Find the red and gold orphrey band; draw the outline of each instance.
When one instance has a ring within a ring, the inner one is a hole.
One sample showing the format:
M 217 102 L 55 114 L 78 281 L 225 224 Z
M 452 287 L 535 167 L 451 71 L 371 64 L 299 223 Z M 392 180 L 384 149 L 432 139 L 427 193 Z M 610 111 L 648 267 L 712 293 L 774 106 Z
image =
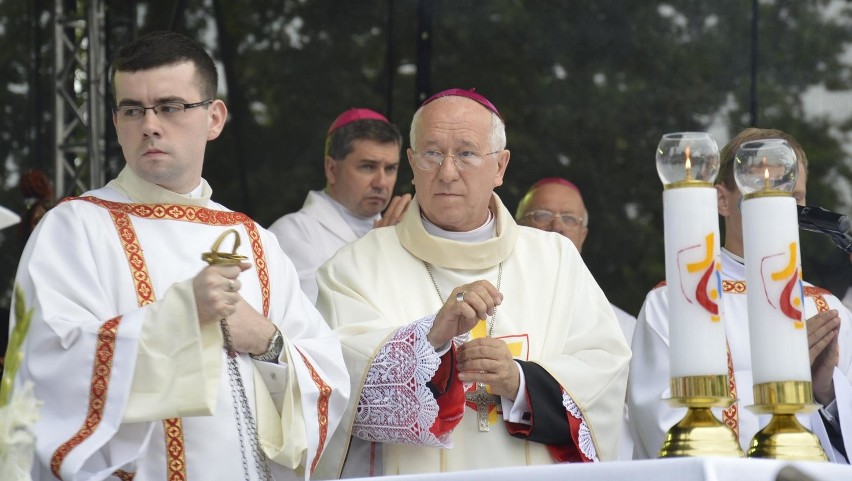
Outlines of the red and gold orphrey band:
M 89 437 L 90 437 L 102 420 L 110 379 L 111 369 L 115 351 L 116 336 L 121 317 L 117 317 L 104 323 L 99 330 L 89 395 L 89 401 L 86 418 L 78 432 L 67 441 L 60 445 L 51 458 L 51 471 L 58 479 L 62 479 L 60 470 L 61 464 L 69 453 Z
M 319 439 L 317 452 L 311 464 L 310 474 L 313 474 L 324 448 L 328 432 L 328 412 L 330 395 L 332 390 L 328 384 L 324 381 L 305 355 L 299 349 L 299 353 L 308 369 L 312 379 L 319 391 L 319 395 L 317 403 L 317 410 L 319 426 Z
M 134 217 L 149 219 L 173 220 L 217 226 L 232 226 L 242 224 L 248 233 L 250 243 L 255 259 L 255 264 L 260 283 L 264 315 L 268 315 L 270 294 L 268 269 L 259 232 L 254 221 L 243 213 L 228 211 L 221 211 L 195 206 L 168 204 L 140 204 L 115 202 L 87 196 L 83 197 L 67 198 L 61 202 L 83 200 L 107 209 L 112 213 L 122 213 Z
M 723 422 L 732 429 L 736 437 L 739 438 L 738 415 L 738 403 L 735 401 L 726 409 L 722 411 Z M 726 351 L 728 375 L 728 380 L 729 396 L 736 401 L 737 398 L 737 388 L 735 378 L 735 373 L 729 344 L 726 338 Z
M 803 286 L 803 292 L 804 296 L 813 298 L 816 307 L 818 312 L 824 312 L 830 309 L 830 307 L 824 296 L 831 295 L 831 292 L 826 289 L 814 286 Z M 746 285 L 745 281 L 732 281 L 724 280 L 722 284 L 723 286 L 723 292 L 735 294 L 746 294 Z
M 107 201 L 93 197 L 67 198 L 63 202 L 83 200 L 99 206 L 109 211 L 123 246 L 132 275 L 139 305 L 144 306 L 155 300 L 152 286 L 142 250 L 129 216 L 151 219 L 175 220 L 213 225 L 231 226 L 241 224 L 246 228 L 254 256 L 256 271 L 260 281 L 264 316 L 268 316 L 270 302 L 269 276 L 262 243 L 255 224 L 250 218 L 242 213 L 219 211 L 193 206 L 149 204 L 130 204 Z M 100 329 L 93 372 L 88 412 L 82 428 L 68 441 L 62 444 L 52 456 L 51 467 L 53 474 L 60 480 L 60 466 L 70 452 L 92 434 L 102 418 L 115 350 L 115 343 L 117 328 L 121 317 L 106 322 Z M 179 418 L 163 420 L 166 446 L 167 480 L 172 481 L 186 481 L 186 466 L 182 424 Z M 133 473 L 120 470 L 114 474 L 122 480 L 133 480 Z

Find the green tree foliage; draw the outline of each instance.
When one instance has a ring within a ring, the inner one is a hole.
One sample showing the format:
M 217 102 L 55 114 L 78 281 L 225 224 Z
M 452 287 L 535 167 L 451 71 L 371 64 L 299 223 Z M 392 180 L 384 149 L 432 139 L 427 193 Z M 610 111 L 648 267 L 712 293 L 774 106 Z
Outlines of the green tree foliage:
M 0 75 L 2 87 L 0 91 L 0 162 L 0 204 L 21 215 L 25 209 L 25 200 L 17 186 L 19 177 L 24 170 L 31 168 L 43 168 L 47 157 L 46 147 L 36 142 L 38 130 L 44 131 L 49 118 L 45 110 L 45 103 L 50 99 L 36 98 L 30 93 L 49 84 L 49 80 L 37 74 L 39 56 L 44 56 L 49 46 L 39 44 L 38 28 L 30 27 L 43 25 L 46 17 L 40 15 L 35 2 L 5 1 L 0 3 L 0 59 Z M 12 280 L 23 245 L 16 228 L 12 227 L 0 232 L 0 314 L 8 318 Z M 5 346 L 5 319 L 0 318 L 0 346 Z
M 582 256 L 613 302 L 636 314 L 648 290 L 664 277 L 661 186 L 652 155 L 662 134 L 675 131 L 711 130 L 720 144 L 751 122 L 751 0 L 596 1 L 434 0 L 432 84 L 434 91 L 451 87 L 475 88 L 496 103 L 507 122 L 508 142 L 512 155 L 505 184 L 496 191 L 512 210 L 528 186 L 543 176 L 565 176 L 581 187 L 591 218 L 590 233 Z M 307 190 L 323 187 L 322 141 L 330 121 L 346 107 L 368 107 L 387 113 L 406 135 L 413 112 L 417 0 L 393 1 L 393 31 L 387 31 L 389 1 L 255 0 L 248 2 L 188 2 L 177 29 L 207 42 L 223 67 L 223 95 L 233 113 L 224 135 L 209 146 L 205 174 L 221 203 L 249 212 L 263 225 L 300 208 Z M 758 126 L 780 128 L 799 138 L 811 160 L 808 202 L 836 210 L 849 209 L 834 187 L 839 177 L 852 181 L 850 155 L 844 151 L 852 123 L 810 116 L 801 96 L 815 84 L 838 90 L 852 90 L 850 68 L 840 60 L 852 38 L 846 2 L 777 0 L 760 3 L 759 57 L 757 81 Z M 0 155 L 14 160 L 2 170 L 2 180 L 34 161 L 26 146 L 28 127 L 7 114 L 0 121 Z M 806 277 L 820 284 L 837 270 L 838 252 L 829 241 L 817 235 L 803 234 Z M 139 1 L 139 33 L 168 28 L 177 1 Z M 9 68 L 0 72 L 4 85 L 26 82 L 28 46 L 19 44 L 0 51 Z M 4 43 L 26 36 L 26 25 L 16 14 L 28 2 L 5 0 L 0 5 Z M 4 109 L 26 112 L 27 94 L 0 89 Z M 404 157 L 397 192 L 411 191 L 411 174 Z M 388 64 L 388 33 L 393 40 L 394 60 Z M 393 72 L 393 88 L 388 97 L 388 73 Z M 11 202 L 7 187 L 0 201 Z M 241 169 L 249 189 L 242 188 Z

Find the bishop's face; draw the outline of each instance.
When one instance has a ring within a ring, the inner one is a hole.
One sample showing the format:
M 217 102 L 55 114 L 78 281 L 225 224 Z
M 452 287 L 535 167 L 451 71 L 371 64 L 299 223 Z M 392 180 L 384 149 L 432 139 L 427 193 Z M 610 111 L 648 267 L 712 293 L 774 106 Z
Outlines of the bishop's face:
M 218 137 L 223 127 L 228 112 L 222 100 L 214 100 L 209 105 L 192 108 L 169 115 L 158 115 L 148 109 L 140 118 L 130 118 L 113 114 L 113 121 L 124 156 L 130 169 L 142 179 L 178 193 L 186 193 L 197 187 L 200 181 L 206 143 Z M 114 77 L 116 106 L 131 105 L 149 107 L 166 102 L 189 104 L 209 100 L 202 97 L 195 66 L 191 61 L 134 72 L 117 72 Z
M 494 188 L 503 184 L 503 176 L 509 160 L 509 150 L 503 150 L 491 155 L 484 155 L 494 151 L 495 147 L 491 145 L 491 113 L 475 101 L 461 97 L 448 96 L 436 100 L 423 107 L 416 128 L 416 144 L 406 152 L 413 172 L 416 195 L 422 213 L 430 222 L 448 231 L 470 231 L 483 225 L 488 217 L 488 207 Z M 437 151 L 447 155 L 442 164 L 434 170 L 426 170 L 418 167 L 414 156 L 425 151 Z M 451 156 L 465 151 L 483 155 L 483 163 L 476 169 L 460 170 Z

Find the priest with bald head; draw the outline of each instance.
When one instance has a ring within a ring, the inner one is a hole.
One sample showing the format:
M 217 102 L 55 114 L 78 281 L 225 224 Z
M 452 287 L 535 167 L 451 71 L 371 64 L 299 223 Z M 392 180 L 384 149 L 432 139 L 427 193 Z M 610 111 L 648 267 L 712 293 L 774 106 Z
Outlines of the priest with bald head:
M 562 177 L 545 177 L 532 185 L 519 203 L 515 216 L 518 224 L 560 234 L 570 239 L 580 253 L 589 233 L 589 214 L 584 202 L 582 194 L 576 184 Z M 627 342 L 630 343 L 636 322 L 635 317 L 616 306 L 611 305 Z
M 515 216 L 516 221 L 521 225 L 559 234 L 570 239 L 580 253 L 589 232 L 589 215 L 580 190 L 575 183 L 561 177 L 545 177 L 532 185 L 519 203 Z M 626 341 L 630 344 L 637 319 L 613 304 L 611 304 Z M 629 417 L 625 405 L 619 460 L 632 460 L 633 444 L 628 424 Z
M 398 225 L 376 229 L 341 250 L 317 272 L 318 308 L 341 339 L 354 393 L 342 426 L 331 441 L 329 454 L 350 452 L 345 463 L 322 463 L 316 474 L 322 477 L 427 473 L 568 462 L 596 462 L 616 459 L 630 353 L 610 305 L 568 238 L 518 226 L 493 189 L 501 185 L 509 163 L 504 120 L 492 102 L 473 90 L 449 89 L 427 99 L 413 115 L 407 159 L 413 171 L 414 199 Z

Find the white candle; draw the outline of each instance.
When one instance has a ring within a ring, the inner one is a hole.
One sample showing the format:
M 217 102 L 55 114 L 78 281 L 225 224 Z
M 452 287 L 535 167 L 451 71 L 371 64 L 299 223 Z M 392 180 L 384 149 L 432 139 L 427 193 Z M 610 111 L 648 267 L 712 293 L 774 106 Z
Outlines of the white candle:
M 811 381 L 807 334 L 803 313 L 803 296 L 797 212 L 793 196 L 768 196 L 745 199 L 742 204 L 744 248 L 746 274 L 751 356 L 754 384 L 783 381 Z
M 666 286 L 668 301 L 668 307 L 671 378 L 691 376 L 727 375 L 726 339 L 721 309 L 721 289 L 719 273 L 720 260 L 719 231 L 716 190 L 709 186 L 685 186 L 666 189 L 663 194 L 665 233 Z

